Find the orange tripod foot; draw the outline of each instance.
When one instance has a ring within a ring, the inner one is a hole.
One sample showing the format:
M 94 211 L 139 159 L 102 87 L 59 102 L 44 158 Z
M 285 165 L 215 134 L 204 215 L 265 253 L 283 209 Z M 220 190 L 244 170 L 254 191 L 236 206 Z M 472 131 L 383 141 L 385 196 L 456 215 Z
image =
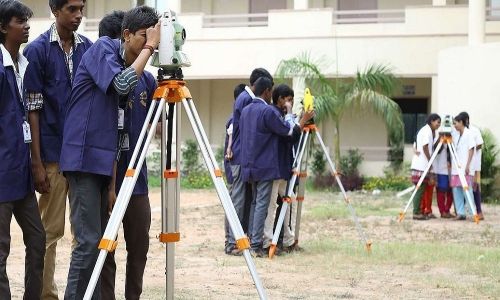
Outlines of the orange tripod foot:
M 276 252 L 276 248 L 277 246 L 273 244 L 269 247 L 269 254 L 268 254 L 270 259 L 272 259 L 274 256 Z

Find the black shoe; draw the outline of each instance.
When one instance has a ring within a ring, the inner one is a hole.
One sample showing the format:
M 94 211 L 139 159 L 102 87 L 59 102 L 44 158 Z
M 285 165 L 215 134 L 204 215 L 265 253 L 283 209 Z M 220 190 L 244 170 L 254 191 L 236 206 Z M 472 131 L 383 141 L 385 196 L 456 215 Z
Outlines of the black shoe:
M 464 215 L 459 215 L 454 219 L 458 221 L 462 221 L 466 220 L 466 216 Z
M 265 249 L 259 248 L 255 248 L 257 249 L 250 249 L 250 254 L 255 258 L 262 258 L 267 256 L 269 254 L 263 250 Z
M 233 256 L 241 256 L 243 253 L 234 245 L 227 245 L 225 249 L 225 254 Z
M 428 220 L 428 219 L 425 215 L 421 214 L 414 214 L 413 216 L 413 220 Z

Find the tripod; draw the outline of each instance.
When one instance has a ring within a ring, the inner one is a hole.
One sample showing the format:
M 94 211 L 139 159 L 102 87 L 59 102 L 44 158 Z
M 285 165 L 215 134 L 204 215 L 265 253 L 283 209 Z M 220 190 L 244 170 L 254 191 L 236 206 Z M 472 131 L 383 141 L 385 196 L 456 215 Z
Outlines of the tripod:
M 159 236 L 159 241 L 166 244 L 166 299 L 174 299 L 174 268 L 175 242 L 180 241 L 179 222 L 180 192 L 180 180 L 178 171 L 180 167 L 180 118 L 181 108 L 178 104 L 182 103 L 192 128 L 229 223 L 235 237 L 238 249 L 242 251 L 260 298 L 267 299 L 266 294 L 249 251 L 250 246 L 249 239 L 245 236 L 224 181 L 216 160 L 189 91 L 183 78 L 181 68 L 171 70 L 160 68 L 158 72 L 158 87 L 154 94 L 152 103 L 145 120 L 122 184 L 114 207 L 103 236 L 98 246 L 100 252 L 84 297 L 87 300 L 91 298 L 100 275 L 107 253 L 115 250 L 117 244 L 116 239 L 119 227 L 123 218 L 153 135 L 155 130 L 150 130 L 144 143 L 144 139 L 150 122 L 152 129 L 156 127 L 161 116 L 162 120 L 161 161 L 163 172 L 161 187 L 162 223 L 162 231 Z M 175 166 L 172 165 L 172 145 L 174 126 L 175 124 Z M 166 102 L 168 106 L 168 115 L 166 111 Z M 164 77 L 170 75 L 169 79 Z
M 283 198 L 283 203 L 278 220 L 269 251 L 269 257 L 273 258 L 275 253 L 282 226 L 283 226 L 285 215 L 288 208 L 292 201 L 291 195 L 293 195 L 293 191 L 297 178 L 300 177 L 298 190 L 297 201 L 298 202 L 297 209 L 295 232 L 295 244 L 298 244 L 299 235 L 301 220 L 302 204 L 304 199 L 305 189 L 305 181 L 307 177 L 307 154 L 305 160 L 303 159 L 312 134 L 315 134 L 332 171 L 332 173 L 336 180 L 342 193 L 346 204 L 354 220 L 356 228 L 361 239 L 364 243 L 367 251 L 370 252 L 372 243 L 367 238 L 364 232 L 342 184 L 333 162 L 328 154 L 327 150 L 315 124 L 314 123 L 304 126 L 300 139 L 296 157 L 292 169 L 294 170 L 292 177 L 287 181 L 286 194 Z
M 476 210 L 475 204 L 473 200 L 468 192 L 469 188 L 462 168 L 458 162 L 458 158 L 456 153 L 456 149 L 452 141 L 451 133 L 444 133 L 440 135 L 440 140 L 429 161 L 424 171 L 420 177 L 414 190 L 410 198 L 403 211 L 400 213 L 398 219 L 400 223 L 404 218 L 408 209 L 412 202 L 417 192 L 430 169 L 432 164 L 436 157 L 443 144 L 447 145 L 450 151 L 451 157 L 458 169 L 458 174 L 463 190 L 473 214 L 475 223 L 478 224 L 479 222 L 479 217 Z

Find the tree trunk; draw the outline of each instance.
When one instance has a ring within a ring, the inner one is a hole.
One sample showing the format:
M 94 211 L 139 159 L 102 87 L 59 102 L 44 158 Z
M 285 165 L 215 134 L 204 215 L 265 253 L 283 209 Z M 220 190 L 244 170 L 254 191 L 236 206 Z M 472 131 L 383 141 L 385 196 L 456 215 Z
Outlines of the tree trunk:
M 339 169 L 340 155 L 340 128 L 339 120 L 334 120 L 335 124 L 336 131 L 334 139 L 334 152 L 335 156 L 334 159 L 337 170 Z

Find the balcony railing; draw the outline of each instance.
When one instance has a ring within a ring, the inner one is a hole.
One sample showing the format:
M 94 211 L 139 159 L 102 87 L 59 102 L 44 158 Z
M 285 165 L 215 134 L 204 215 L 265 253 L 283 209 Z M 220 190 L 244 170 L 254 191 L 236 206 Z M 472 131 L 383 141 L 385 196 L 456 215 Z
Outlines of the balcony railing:
M 264 26 L 268 26 L 268 13 L 257 13 L 255 14 L 227 14 L 211 15 L 207 15 L 203 16 L 203 27 L 241 27 Z
M 333 24 L 352 24 L 375 23 L 403 23 L 405 20 L 405 9 L 387 9 L 385 10 L 339 10 L 341 11 L 333 10 Z

